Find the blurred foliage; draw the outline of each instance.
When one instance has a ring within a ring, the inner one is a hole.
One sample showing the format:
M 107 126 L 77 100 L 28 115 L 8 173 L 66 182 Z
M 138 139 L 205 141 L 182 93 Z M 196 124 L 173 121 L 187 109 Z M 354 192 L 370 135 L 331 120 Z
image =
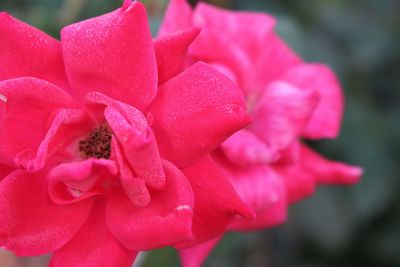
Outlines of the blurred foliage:
M 400 267 L 400 122 L 400 1 L 396 0 L 291 0 L 212 0 L 214 4 L 228 8 L 269 12 L 278 18 L 277 32 L 306 60 L 328 63 L 338 74 L 344 87 L 347 103 L 340 139 L 314 142 L 313 146 L 330 158 L 360 165 L 365 168 L 365 176 L 360 184 L 352 188 L 332 187 L 321 187 L 313 197 L 291 207 L 289 221 L 282 226 L 256 233 L 239 234 L 233 233 L 227 235 L 206 263 L 206 267 L 242 266 L 261 267 L 269 266 L 324 267 L 346 267 L 361 266 Z M 105 13 L 119 6 L 121 1 L 67 0 L 0 0 L 0 10 L 5 10 L 24 21 L 42 29 L 57 38 L 62 26 L 76 21 Z M 169 266 L 178 266 L 178 259 L 173 249 L 167 248 L 148 253 L 142 266 L 148 267 Z M 152 32 L 157 31 L 167 0 L 145 0 L 151 20 Z

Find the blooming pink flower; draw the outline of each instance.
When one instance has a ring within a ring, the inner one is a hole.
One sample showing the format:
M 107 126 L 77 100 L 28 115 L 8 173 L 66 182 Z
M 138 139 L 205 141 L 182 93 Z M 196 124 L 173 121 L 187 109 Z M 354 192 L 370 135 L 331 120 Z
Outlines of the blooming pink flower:
M 117 11 L 68 26 L 62 29 L 60 42 L 4 13 L 0 14 L 0 246 L 23 256 L 37 255 L 54 252 L 50 266 L 131 266 L 137 252 L 169 245 L 179 247 L 193 245 L 220 235 L 236 215 L 252 217 L 253 213 L 241 200 L 209 154 L 231 134 L 249 123 L 242 92 L 226 77 L 203 63 L 197 63 L 183 71 L 186 48 L 198 34 L 198 30 L 187 30 L 160 38 L 153 44 L 143 4 L 127 0 Z
M 330 68 L 322 64 L 305 62 L 289 48 L 285 44 L 274 32 L 275 19 L 268 15 L 258 13 L 225 11 L 203 3 L 198 4 L 194 10 L 183 0 L 171 0 L 159 34 L 160 36 L 192 27 L 201 28 L 200 36 L 190 45 L 187 63 L 188 67 L 200 60 L 209 63 L 236 83 L 244 92 L 249 110 L 253 118 L 253 123 L 246 128 L 239 131 L 225 141 L 213 156 L 227 175 L 241 198 L 257 212 L 257 218 L 252 221 L 238 218 L 230 226 L 230 230 L 254 230 L 280 224 L 286 220 L 288 204 L 298 201 L 314 192 L 316 184 L 355 184 L 360 178 L 362 169 L 325 159 L 300 141 L 304 138 L 311 139 L 334 138 L 338 135 L 343 111 L 343 96 L 339 83 Z M 186 267 L 199 266 L 220 238 L 216 238 L 197 247 L 181 251 L 182 261 Z

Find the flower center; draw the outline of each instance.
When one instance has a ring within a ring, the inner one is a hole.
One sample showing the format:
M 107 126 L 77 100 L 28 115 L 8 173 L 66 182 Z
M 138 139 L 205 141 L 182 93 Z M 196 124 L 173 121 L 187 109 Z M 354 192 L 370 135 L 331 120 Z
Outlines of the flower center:
M 83 153 L 88 158 L 103 158 L 107 159 L 110 158 L 111 150 L 111 140 L 112 138 L 110 130 L 105 126 L 103 125 L 96 128 L 90 133 L 86 139 L 79 141 L 79 151 Z

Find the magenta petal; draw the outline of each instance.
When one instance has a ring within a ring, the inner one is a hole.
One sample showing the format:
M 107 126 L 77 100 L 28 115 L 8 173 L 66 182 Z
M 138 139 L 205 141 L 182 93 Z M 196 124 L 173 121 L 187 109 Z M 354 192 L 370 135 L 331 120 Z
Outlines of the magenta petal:
M 165 83 L 161 86 L 157 97 L 149 109 L 148 118 L 152 123 L 152 127 L 157 139 L 162 157 L 172 162 L 178 166 L 186 165 L 214 150 L 219 144 L 234 132 L 248 124 L 250 120 L 246 113 L 242 94 L 227 77 L 203 63 L 197 63 L 179 75 Z
M 191 27 L 192 8 L 190 6 L 185 0 L 171 0 L 164 16 L 163 22 L 161 26 L 159 31 L 158 36 L 162 36 L 170 34 Z
M 261 98 L 254 108 L 254 122 L 250 127 L 257 136 L 265 142 L 272 148 L 278 150 L 286 149 L 290 145 L 297 140 L 303 131 L 318 102 L 319 97 L 317 92 L 311 91 L 303 91 L 284 82 L 274 82 L 266 88 Z
M 16 155 L 22 152 L 29 151 L 36 151 L 45 136 L 49 121 L 56 110 L 63 107 L 71 106 L 71 100 L 69 96 L 58 87 L 45 81 L 34 78 L 20 78 L 16 79 L 12 79 L 0 82 L 0 94 L 6 98 L 6 101 L 0 101 L 0 140 L 8 140 L 5 142 L 0 142 L 0 162 L 8 164 L 12 164 Z
M 59 42 L 41 31 L 18 20 L 10 16 L 4 12 L 0 12 L 0 81 L 13 78 L 28 76 L 43 79 L 53 83 L 62 88 L 67 88 L 67 84 L 61 50 L 61 46 Z
M 13 171 L 16 169 L 12 167 L 7 165 L 1 164 L 0 165 L 0 182 L 3 179 L 9 174 Z
M 245 129 L 241 129 L 228 138 L 221 146 L 222 149 L 227 158 L 232 162 L 240 166 L 248 166 L 264 164 L 269 164 L 276 161 L 279 157 L 279 153 L 278 153 L 272 149 L 251 132 Z
M 75 109 L 61 109 L 52 115 L 54 117 L 44 138 L 38 147 L 35 154 L 35 150 L 27 150 L 23 151 L 16 156 L 14 160 L 15 164 L 22 166 L 29 171 L 38 171 L 44 167 L 48 157 L 57 150 L 61 150 L 61 148 L 69 145 L 74 139 L 82 135 L 86 131 L 88 131 L 88 127 L 91 123 L 88 123 L 86 115 L 83 111 Z M 33 152 L 34 156 L 30 156 Z
M 179 253 L 182 264 L 183 267 L 201 267 L 204 262 L 213 249 L 218 243 L 221 240 L 222 236 L 217 237 L 211 240 L 190 248 L 180 250 Z
M 92 198 L 75 204 L 67 205 L 59 205 L 55 204 L 48 198 L 47 187 L 46 172 L 29 173 L 22 170 L 16 170 L 0 182 L 0 246 L 12 251 L 21 256 L 29 256 L 38 255 L 51 252 L 59 248 L 72 239 L 86 220 L 92 207 L 93 202 Z
M 363 172 L 362 168 L 355 166 L 350 166 L 340 162 L 335 161 L 331 161 L 322 157 L 314 151 L 307 147 L 304 144 L 301 148 L 301 159 L 303 167 L 314 176 L 314 178 L 318 183 L 327 184 L 338 184 L 349 185 L 354 184 L 360 181 Z
M 286 219 L 287 209 L 287 202 L 285 184 L 282 179 L 271 167 L 263 165 L 241 167 L 231 163 L 216 153 L 215 156 L 219 165 L 227 176 L 238 194 L 243 201 L 245 203 L 256 212 L 256 217 L 253 221 L 245 218 L 238 217 L 230 224 L 229 229 L 240 230 L 254 230 L 262 228 L 269 227 L 282 223 Z
M 134 1 L 129 5 L 125 5 L 121 8 L 108 14 L 70 25 L 64 28 L 61 33 L 62 46 L 68 78 L 75 94 L 82 99 L 89 91 L 99 91 L 113 98 L 120 100 L 143 110 L 151 103 L 157 92 L 157 67 L 151 35 L 144 6 L 138 1 Z
M 160 156 L 158 150 L 157 144 L 151 129 L 147 125 L 147 123 L 143 125 L 141 120 L 137 120 L 132 123 L 125 118 L 119 111 L 111 107 L 106 107 L 104 114 L 108 124 L 114 133 L 120 145 L 129 164 L 137 177 L 143 178 L 148 186 L 155 189 L 162 189 L 165 185 L 165 176 L 162 165 Z M 132 117 L 139 115 L 135 114 Z
M 335 138 L 339 133 L 341 120 L 343 113 L 343 107 L 344 97 L 339 83 L 335 75 L 329 67 L 319 64 L 302 64 L 293 68 L 282 79 L 297 87 L 306 90 L 313 90 L 318 92 L 320 96 L 320 100 L 304 132 L 304 136 L 308 138 L 318 139 L 321 138 Z
M 119 191 L 109 197 L 106 210 L 107 223 L 109 228 L 112 233 L 123 245 L 129 249 L 138 251 L 152 249 L 175 244 L 192 238 L 192 230 L 191 232 L 194 200 L 192 190 L 189 183 L 186 178 L 178 169 L 168 162 L 164 162 L 164 168 L 166 175 L 166 185 L 164 191 L 152 192 L 151 201 L 148 206 L 143 208 L 134 206 L 130 200 Z
M 53 267 L 70 267 L 74 266 L 87 267 L 110 266 L 127 267 L 131 267 L 138 252 L 130 251 L 121 245 L 111 234 L 106 224 L 104 213 L 104 205 L 97 203 L 87 221 L 73 239 L 64 246 L 56 251 L 53 255 L 51 262 Z
M 62 182 L 72 188 L 76 190 L 83 191 L 87 191 L 91 189 L 99 178 L 103 176 L 115 176 L 118 172 L 117 164 L 113 161 L 105 159 L 100 159 L 90 158 L 85 160 L 76 162 L 66 163 L 61 164 L 55 167 L 49 172 L 48 179 L 51 181 L 58 181 Z
M 183 71 L 186 63 L 187 55 L 187 50 L 189 46 L 199 33 L 201 29 L 195 28 L 186 30 L 180 31 L 173 34 L 164 36 L 155 40 L 154 45 L 157 60 L 158 70 L 158 83 L 161 84 L 165 82 L 178 74 Z
M 184 172 L 188 178 L 192 186 L 194 192 L 195 200 L 193 223 L 193 232 L 195 237 L 194 241 L 184 242 L 176 246 L 179 249 L 193 246 L 214 238 L 224 233 L 228 224 L 234 220 L 235 216 L 239 215 L 249 218 L 254 218 L 254 213 L 240 198 L 232 186 L 219 167 L 210 156 L 208 156 L 185 168 Z

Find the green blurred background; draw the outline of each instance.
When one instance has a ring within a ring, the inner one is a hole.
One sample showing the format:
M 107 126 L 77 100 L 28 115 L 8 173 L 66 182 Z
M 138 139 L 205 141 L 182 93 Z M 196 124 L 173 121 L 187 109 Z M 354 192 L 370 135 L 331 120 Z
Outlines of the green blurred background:
M 330 158 L 364 166 L 365 174 L 361 183 L 353 188 L 333 187 L 320 187 L 314 196 L 291 207 L 288 221 L 285 225 L 256 233 L 229 233 L 203 266 L 210 267 L 232 267 L 239 266 L 262 267 L 288 266 L 292 267 L 351 267 L 355 266 L 376 267 L 400 267 L 400 70 L 400 0 L 310 0 L 306 1 L 250 0 L 215 0 L 210 2 L 225 8 L 264 11 L 272 14 L 278 18 L 277 31 L 295 50 L 307 60 L 327 63 L 337 72 L 343 84 L 347 100 L 345 116 L 340 138 L 333 141 L 321 141 L 311 144 Z M 104 13 L 119 7 L 121 1 L 111 0 L 0 0 L 0 9 L 57 37 L 61 26 Z M 141 266 L 149 267 L 168 266 L 179 266 L 177 256 L 173 249 L 168 248 L 147 253 Z M 167 0 L 142 0 L 148 8 L 153 33 L 156 32 L 166 6 Z M 41 266 L 47 258 L 26 259 L 19 259 L 19 266 Z M 0 261 L 0 266 L 9 267 Z

